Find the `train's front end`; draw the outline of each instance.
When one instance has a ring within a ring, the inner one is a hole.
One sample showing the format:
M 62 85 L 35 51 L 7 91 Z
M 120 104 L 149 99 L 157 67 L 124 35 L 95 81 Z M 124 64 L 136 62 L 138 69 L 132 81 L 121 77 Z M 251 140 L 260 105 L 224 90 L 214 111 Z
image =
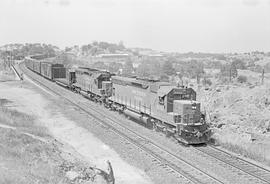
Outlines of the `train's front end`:
M 179 114 L 175 116 L 175 121 L 178 134 L 180 138 L 184 142 L 188 144 L 199 144 L 208 142 L 211 133 L 208 125 L 205 120 L 205 115 L 201 113 L 200 108 L 200 103 L 196 101 L 188 100 L 175 100 L 174 103 L 174 113 L 175 113 Z
M 196 93 L 193 89 L 189 88 L 178 88 L 174 90 L 173 94 L 174 98 L 173 99 L 173 112 L 175 116 L 176 129 L 178 138 L 179 139 L 183 142 L 187 144 L 200 144 L 208 142 L 210 138 L 211 134 L 210 128 L 208 124 L 207 124 L 205 120 L 205 116 L 201 111 L 200 106 L 201 104 L 197 101 L 196 100 Z

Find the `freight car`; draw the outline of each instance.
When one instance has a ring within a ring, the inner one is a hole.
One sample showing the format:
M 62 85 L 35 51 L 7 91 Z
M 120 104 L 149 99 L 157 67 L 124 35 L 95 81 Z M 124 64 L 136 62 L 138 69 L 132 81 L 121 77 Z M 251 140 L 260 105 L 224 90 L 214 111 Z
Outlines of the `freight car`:
M 40 61 L 35 59 L 30 58 L 32 57 L 27 57 L 26 59 L 25 57 L 25 62 L 27 67 L 33 71 L 37 73 L 40 73 Z
M 40 73 L 41 71 L 41 62 L 37 60 L 34 62 L 33 63 L 33 69 L 36 73 Z
M 39 74 L 48 79 L 53 80 L 57 79 L 58 78 L 66 78 L 66 69 L 63 64 L 56 64 L 49 62 L 45 62 L 47 61 L 33 59 L 33 56 L 29 57 L 26 57 L 25 59 L 26 67 L 27 67 L 31 70 Z
M 26 67 L 33 71 L 34 71 L 34 62 L 36 62 L 36 60 L 35 60 L 30 57 L 25 57 L 25 61 Z
M 75 91 L 75 88 L 73 86 L 74 83 L 76 83 L 75 70 L 66 68 L 66 74 L 65 76 L 67 77 L 63 78 L 57 78 L 56 77 L 55 82 L 58 84 L 64 87 L 71 89 L 73 91 Z
M 66 69 L 63 64 L 56 64 L 48 62 L 41 62 L 41 67 L 40 74 L 46 78 L 51 79 L 49 80 L 53 80 L 57 78 L 66 78 Z

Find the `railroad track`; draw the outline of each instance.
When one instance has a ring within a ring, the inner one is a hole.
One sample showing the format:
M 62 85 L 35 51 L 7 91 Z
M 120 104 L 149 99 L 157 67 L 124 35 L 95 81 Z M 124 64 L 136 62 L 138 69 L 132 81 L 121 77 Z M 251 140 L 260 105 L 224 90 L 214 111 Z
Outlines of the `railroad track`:
M 170 172 L 176 173 L 185 178 L 192 183 L 204 184 L 219 183 L 219 184 L 224 183 L 215 177 L 210 175 L 201 169 L 184 160 L 177 155 L 170 152 L 149 140 L 146 139 L 140 135 L 128 128 L 123 126 L 112 118 L 106 117 L 101 113 L 95 109 L 90 107 L 88 103 L 79 103 L 74 99 L 67 95 L 65 91 L 67 90 L 59 86 L 52 88 L 53 84 L 48 83 L 53 83 L 44 78 L 30 71 L 21 63 L 20 67 L 23 72 L 32 80 L 57 95 L 60 96 L 78 108 L 95 119 L 97 124 L 101 124 L 129 142 L 131 144 L 143 151 L 153 158 L 152 162 L 157 162 L 160 166 L 165 168 Z
M 14 66 L 15 65 L 11 65 L 12 70 L 14 71 L 16 76 L 21 80 L 22 80 L 22 77 Z
M 226 152 L 225 151 L 210 145 L 209 145 L 205 147 L 194 147 L 195 149 L 208 155 L 222 162 L 240 170 L 246 173 L 247 174 L 252 176 L 264 182 L 269 183 L 270 183 L 270 170 L 267 169 L 262 167 L 243 159 L 232 155 Z

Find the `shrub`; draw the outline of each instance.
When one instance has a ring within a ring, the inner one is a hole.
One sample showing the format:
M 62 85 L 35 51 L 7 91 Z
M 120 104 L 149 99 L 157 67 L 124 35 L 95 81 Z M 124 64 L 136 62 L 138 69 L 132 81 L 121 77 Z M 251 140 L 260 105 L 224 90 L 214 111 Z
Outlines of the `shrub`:
M 203 82 L 204 86 L 205 85 L 211 86 L 212 85 L 212 81 L 209 79 L 204 79 Z
M 245 76 L 240 75 L 237 79 L 238 82 L 243 83 L 247 82 L 247 77 Z

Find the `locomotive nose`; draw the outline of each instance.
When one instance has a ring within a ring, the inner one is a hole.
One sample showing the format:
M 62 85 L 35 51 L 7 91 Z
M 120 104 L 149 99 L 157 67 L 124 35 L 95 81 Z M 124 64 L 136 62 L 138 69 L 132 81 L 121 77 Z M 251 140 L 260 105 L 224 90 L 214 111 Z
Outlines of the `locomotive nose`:
M 198 132 L 194 135 L 199 138 L 203 136 L 203 134 L 201 132 L 197 131 Z

